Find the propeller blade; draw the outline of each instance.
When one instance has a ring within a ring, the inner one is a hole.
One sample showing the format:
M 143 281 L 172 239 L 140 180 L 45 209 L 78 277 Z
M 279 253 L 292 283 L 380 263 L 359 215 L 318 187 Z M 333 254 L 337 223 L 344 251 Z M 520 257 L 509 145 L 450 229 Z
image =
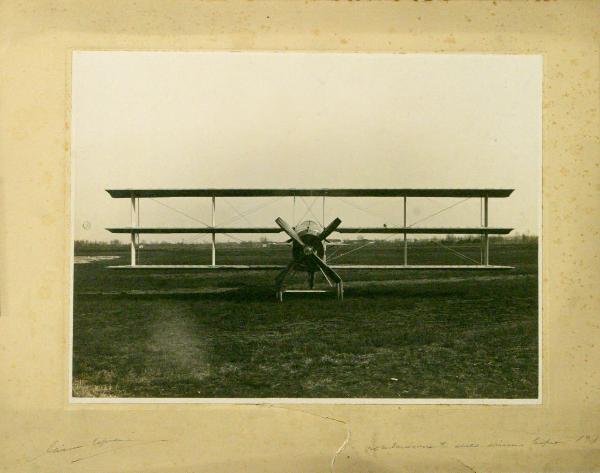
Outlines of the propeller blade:
M 298 244 L 302 247 L 304 247 L 305 243 L 303 242 L 299 236 L 292 227 L 288 224 L 280 217 L 278 217 L 275 221 L 280 228 L 286 233 Z
M 332 282 L 331 281 L 327 276 L 326 274 L 320 266 L 319 268 L 320 272 L 322 273 L 325 279 L 329 285 L 329 286 L 333 286 Z
M 336 217 L 321 233 L 318 238 L 322 241 L 326 239 L 330 234 L 334 232 L 341 223 L 342 221 L 338 218 Z
M 340 276 L 330 267 L 317 255 L 313 253 L 310 257 L 319 267 L 322 271 L 325 276 L 330 279 L 339 284 L 342 280 Z
M 296 261 L 293 261 L 289 263 L 287 267 L 280 272 L 276 277 L 275 282 L 276 280 L 276 287 L 280 288 L 282 286 L 283 282 L 290 272 L 294 269 L 296 265 Z

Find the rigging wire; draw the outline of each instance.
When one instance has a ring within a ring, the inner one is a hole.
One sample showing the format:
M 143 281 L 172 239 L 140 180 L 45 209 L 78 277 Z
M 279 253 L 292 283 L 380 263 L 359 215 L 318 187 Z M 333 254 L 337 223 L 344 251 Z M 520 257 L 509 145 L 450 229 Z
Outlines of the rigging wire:
M 259 210 L 275 203 L 282 199 L 284 195 L 266 202 L 264 202 L 254 207 L 250 208 L 247 212 L 243 213 L 239 211 L 227 200 L 223 199 L 237 214 L 237 215 L 223 223 L 224 226 L 244 218 L 250 225 L 251 223 L 247 216 Z M 202 224 L 209 229 L 212 226 L 199 219 L 190 215 L 187 213 L 160 201 L 155 198 L 150 198 L 150 199 L 163 206 L 192 220 Z M 243 240 L 226 233 L 222 233 L 233 239 L 242 242 Z M 190 241 L 193 242 L 201 238 L 204 234 L 201 235 L 201 236 Z M 314 201 L 311 206 L 314 205 Z
M 232 223 L 241 219 L 242 218 L 246 220 L 250 225 L 251 223 L 247 217 L 248 215 L 277 202 L 284 197 L 279 197 L 262 203 L 249 209 L 244 213 L 239 211 L 228 201 L 224 199 L 224 200 L 238 215 L 230 219 L 225 221 L 222 225 L 226 225 Z M 243 240 L 232 235 L 228 233 L 221 233 L 238 242 L 243 243 Z M 191 241 L 196 241 L 203 237 L 201 236 Z
M 407 227 L 411 227 L 415 225 L 431 218 L 443 212 L 461 204 L 462 203 L 470 199 L 470 197 L 461 200 L 423 219 L 416 221 Z M 452 252 L 458 256 L 471 261 L 477 264 L 481 263 L 463 254 L 444 245 L 434 239 L 430 241 L 432 241 L 436 244 Z
M 319 221 L 319 218 L 313 213 L 312 208 L 317 201 L 318 199 L 318 195 L 309 206 L 305 199 L 301 196 L 299 196 L 302 201 L 305 205 L 307 209 L 300 219 L 299 218 L 298 222 L 302 222 L 305 216 L 310 212 L 310 214 L 314 217 L 317 222 Z
M 211 226 L 207 224 L 201 220 L 190 215 L 176 208 L 162 202 L 152 197 L 150 197 L 150 199 L 157 203 L 174 211 L 191 219 L 202 224 L 207 227 Z
M 462 258 L 468 260 L 477 264 L 480 264 L 480 262 L 461 253 L 453 249 L 442 244 L 434 239 L 433 238 L 432 242 Z M 357 251 L 367 246 L 375 243 L 375 241 L 369 241 L 363 245 L 336 256 L 327 258 L 328 263 L 342 257 Z M 391 238 L 391 236 L 386 238 L 378 241 L 386 241 Z
M 336 255 L 327 258 L 327 263 L 329 263 L 342 257 L 355 252 L 367 246 L 375 243 L 374 239 L 358 247 L 343 253 Z M 379 241 L 385 241 L 392 237 L 390 236 Z
M 176 208 L 162 202 L 156 199 L 157 198 L 150 197 L 150 199 L 159 204 L 167 208 L 188 218 L 194 221 L 202 224 L 207 227 L 211 226 L 201 220 L 190 215 Z M 200 239 L 204 237 L 204 234 L 200 234 L 200 236 L 189 241 L 189 243 L 193 243 Z M 207 243 L 204 239 L 202 243 Z
M 201 220 L 190 215 L 176 208 L 162 202 L 156 199 L 151 197 L 150 199 L 159 204 L 163 206 L 192 220 L 202 224 L 207 227 L 211 226 Z M 190 244 L 195 242 L 201 239 L 204 244 L 209 243 L 204 239 L 204 234 L 199 234 L 201 235 L 189 241 Z
M 236 207 L 232 204 L 225 198 L 223 198 L 223 201 L 231 208 L 242 218 L 248 222 L 248 224 L 252 225 L 252 223 L 247 217 L 247 216 L 239 212 Z
M 446 246 L 439 242 L 435 240 L 430 240 L 432 241 L 439 246 L 448 250 L 458 256 L 465 259 L 475 263 L 479 265 L 480 264 L 482 264 L 478 261 L 463 254 L 451 248 Z
M 348 205 L 364 212 L 373 216 L 383 218 L 387 218 L 381 214 L 378 213 L 371 210 L 370 207 L 364 208 L 343 198 L 339 197 L 335 197 L 336 199 L 341 201 L 347 205 Z
M 243 218 L 250 224 L 251 224 L 247 216 L 259 210 L 280 200 L 283 197 L 280 197 L 250 209 L 244 214 L 240 212 L 229 202 L 225 198 L 224 200 L 237 214 L 237 216 L 225 222 L 225 224 L 233 222 Z M 206 227 L 212 227 L 201 220 L 186 213 L 178 209 L 151 197 L 150 199 L 159 204 L 194 221 L 202 224 Z M 467 197 L 424 218 L 414 222 L 406 227 L 408 228 L 430 219 L 470 199 L 471 198 Z M 333 254 L 328 256 L 327 260 L 332 261 L 355 252 L 365 247 L 375 243 L 375 241 L 370 241 L 358 247 L 338 255 L 334 250 Z M 450 251 L 458 256 L 478 264 L 479 262 L 453 249 L 442 244 L 435 240 L 431 240 L 437 245 Z M 301 220 L 309 213 L 318 221 L 318 217 L 313 213 L 312 208 L 319 198 L 315 198 L 309 206 L 304 197 L 300 197 L 307 208 Z M 337 199 L 359 210 L 372 215 L 381 217 L 381 215 L 340 198 Z M 227 233 L 222 234 L 238 242 L 244 241 Z M 199 237 L 189 241 L 192 243 L 204 237 L 203 233 Z M 396 235 L 393 234 L 379 241 L 386 241 Z M 482 206 L 480 206 L 480 219 L 482 219 Z M 356 233 L 360 235 L 363 227 Z
M 372 215 L 381 217 L 381 215 L 375 213 L 350 202 L 338 197 L 337 199 L 348 205 L 364 212 Z M 334 258 L 341 250 L 337 249 L 334 249 L 330 255 L 328 255 L 328 259 Z M 362 231 L 365 227 L 363 226 L 358 229 L 357 235 L 361 235 Z
M 434 213 L 407 226 L 407 228 L 413 227 L 415 225 L 423 222 L 430 219 L 437 215 L 458 205 L 470 199 L 470 196 L 464 199 Z M 358 247 L 341 254 L 337 255 L 334 254 L 333 256 L 328 258 L 328 262 L 335 260 L 352 253 L 357 251 L 376 242 L 374 239 Z M 433 241 L 437 244 L 449 250 L 466 259 L 479 263 L 465 255 L 442 245 L 434 240 Z M 378 241 L 386 241 L 396 235 L 392 233 L 390 236 Z
M 245 217 L 259 210 L 275 203 L 279 201 L 285 197 L 286 196 L 282 196 L 277 198 L 276 198 L 260 204 L 256 206 L 249 209 L 244 213 Z M 234 217 L 224 222 L 223 225 L 226 225 L 234 222 L 240 220 L 241 216 L 234 216 Z
M 456 206 L 461 204 L 470 199 L 470 197 L 466 197 L 468 198 L 463 199 L 460 201 L 456 202 L 453 204 L 422 219 L 414 222 L 410 225 L 407 226 L 407 228 L 423 222 L 439 214 Z

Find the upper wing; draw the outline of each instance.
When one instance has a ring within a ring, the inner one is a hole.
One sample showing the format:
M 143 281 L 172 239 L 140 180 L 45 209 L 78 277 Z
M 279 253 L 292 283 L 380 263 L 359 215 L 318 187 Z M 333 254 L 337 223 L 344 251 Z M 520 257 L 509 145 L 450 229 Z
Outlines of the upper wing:
M 113 198 L 204 197 L 255 197 L 300 196 L 349 197 L 482 197 L 501 198 L 510 196 L 514 189 L 470 188 L 466 189 L 428 188 L 320 188 L 313 189 L 307 188 L 264 188 L 260 189 L 226 188 L 199 188 L 177 189 L 106 189 Z

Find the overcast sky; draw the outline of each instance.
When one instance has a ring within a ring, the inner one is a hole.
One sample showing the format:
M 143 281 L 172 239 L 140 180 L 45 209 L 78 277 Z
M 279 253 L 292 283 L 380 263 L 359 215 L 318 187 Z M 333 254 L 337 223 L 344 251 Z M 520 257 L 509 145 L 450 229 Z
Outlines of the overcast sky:
M 511 226 L 521 233 L 538 234 L 538 207 L 541 161 L 541 103 L 542 65 L 541 56 L 282 53 L 76 52 L 73 58 L 72 143 L 75 239 L 106 240 L 116 238 L 103 228 L 130 225 L 128 199 L 111 199 L 106 188 L 265 187 L 497 187 L 517 189 L 510 198 L 490 201 L 490 226 Z M 348 226 L 402 225 L 402 199 L 344 199 L 327 199 L 325 213 L 327 222 L 337 216 Z M 292 220 L 292 200 L 286 199 L 217 199 L 217 225 L 270 226 L 277 215 Z M 210 199 L 144 199 L 141 203 L 141 225 L 194 226 L 210 222 Z M 470 200 L 426 221 L 422 225 L 480 225 L 479 199 Z M 409 199 L 408 224 L 414 223 L 458 201 L 452 199 Z M 311 213 L 303 201 L 298 198 L 294 216 L 322 220 L 321 200 L 314 202 Z M 167 207 L 163 203 L 191 216 L 194 220 Z M 203 241 L 189 234 L 183 239 Z M 238 216 L 263 206 L 244 218 Z

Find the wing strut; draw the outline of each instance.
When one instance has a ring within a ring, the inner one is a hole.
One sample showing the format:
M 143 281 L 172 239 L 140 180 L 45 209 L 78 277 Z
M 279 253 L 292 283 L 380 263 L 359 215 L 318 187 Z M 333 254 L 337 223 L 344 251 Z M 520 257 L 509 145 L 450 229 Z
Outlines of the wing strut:
M 407 266 L 408 264 L 408 247 L 407 234 L 405 230 L 403 238 L 404 240 L 404 265 Z M 404 196 L 403 201 L 403 226 L 406 230 L 407 226 L 407 198 L 408 197 Z
M 213 267 L 216 266 L 216 233 L 212 233 L 211 248 L 212 260 L 211 258 L 212 263 L 211 263 Z M 211 217 L 212 227 L 214 228 L 215 226 L 216 200 L 215 196 L 212 196 Z
M 135 197 L 131 197 L 131 225 L 132 229 L 138 227 L 137 206 L 139 199 Z M 130 246 L 130 250 L 131 260 L 130 262 L 131 266 L 136 266 L 136 233 L 132 232 L 130 234 L 131 241 Z
M 486 233 L 482 235 L 482 245 L 483 259 L 482 264 L 488 267 L 489 263 L 489 235 Z M 483 199 L 484 212 L 484 216 L 483 227 L 486 228 L 488 227 L 488 198 L 486 195 Z

